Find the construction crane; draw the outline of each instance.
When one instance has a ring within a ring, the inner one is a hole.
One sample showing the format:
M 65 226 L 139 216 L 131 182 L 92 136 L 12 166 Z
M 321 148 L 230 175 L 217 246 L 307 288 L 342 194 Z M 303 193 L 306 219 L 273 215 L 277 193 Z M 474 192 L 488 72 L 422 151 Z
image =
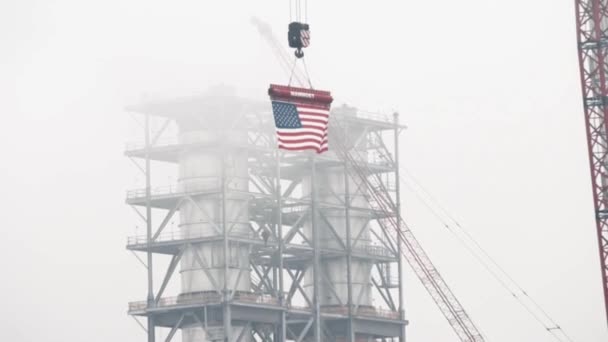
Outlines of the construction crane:
M 353 156 L 347 147 L 340 144 L 343 139 L 336 137 L 334 151 L 352 166 L 348 169 L 349 173 L 363 180 L 368 191 L 370 204 L 378 211 L 385 213 L 386 218 L 379 221 L 384 227 L 395 233 L 395 238 L 400 240 L 406 248 L 403 251 L 403 256 L 434 301 L 457 335 L 462 342 L 484 342 L 485 340 L 481 333 L 445 281 L 405 222 L 390 214 L 399 208 L 388 194 L 379 175 L 366 168 L 365 164 L 360 162 L 362 156 Z M 258 29 L 263 38 L 268 42 L 273 49 L 281 65 L 294 73 L 294 77 L 302 77 L 297 68 L 289 67 L 290 58 L 274 35 L 269 25 L 254 17 L 251 21 Z M 337 128 L 337 132 L 343 131 Z
M 585 119 L 588 150 L 592 184 L 593 200 L 595 209 L 596 231 L 598 241 L 606 317 L 608 321 L 608 135 L 608 30 L 608 0 L 575 0 L 576 8 L 576 19 L 578 42 L 579 63 Z

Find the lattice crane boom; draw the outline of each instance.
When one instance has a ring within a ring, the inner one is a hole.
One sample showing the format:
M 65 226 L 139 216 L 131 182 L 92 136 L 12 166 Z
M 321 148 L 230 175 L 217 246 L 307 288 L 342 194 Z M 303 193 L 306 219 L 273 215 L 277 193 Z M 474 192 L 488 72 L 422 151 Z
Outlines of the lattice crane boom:
M 599 246 L 603 292 L 606 311 L 606 319 L 608 319 L 608 136 L 608 86 L 607 82 L 608 72 L 608 0 L 575 0 L 576 8 L 576 22 L 577 28 L 579 61 L 588 148 L 592 185 L 593 198 L 595 210 L 596 230 Z

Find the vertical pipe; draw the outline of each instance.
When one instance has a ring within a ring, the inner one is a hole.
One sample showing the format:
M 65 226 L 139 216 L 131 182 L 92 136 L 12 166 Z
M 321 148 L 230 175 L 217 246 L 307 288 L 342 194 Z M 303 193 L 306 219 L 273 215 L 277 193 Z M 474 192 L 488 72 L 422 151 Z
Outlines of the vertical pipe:
M 318 235 L 316 220 L 316 168 L 314 155 L 310 157 L 311 167 L 311 222 L 313 245 L 313 303 L 314 307 L 313 311 L 314 317 L 314 342 L 321 342 L 321 326 L 320 303 L 319 297 L 320 287 L 320 264 L 319 260 L 320 248 L 318 241 Z
M 276 218 L 277 226 L 278 250 L 278 277 L 279 303 L 283 308 L 286 306 L 284 294 L 284 281 L 283 277 L 284 273 L 284 266 L 283 262 L 284 246 L 282 223 L 282 199 L 281 176 L 281 168 L 280 161 L 281 159 L 280 150 L 277 149 L 276 160 L 276 187 L 275 185 L 276 197 L 277 216 Z M 286 342 L 286 314 L 284 310 L 281 311 L 280 332 L 280 342 Z
M 223 314 L 224 336 L 226 341 L 231 341 L 231 330 L 230 297 L 228 286 L 229 257 L 230 255 L 229 251 L 228 228 L 226 220 L 226 183 L 227 179 L 226 174 L 226 151 L 221 150 L 221 169 L 221 218 L 223 234 L 223 242 L 224 246 L 223 251 L 224 261 L 223 288 L 222 292 L 223 294 Z
M 203 309 L 204 311 L 204 328 L 206 332 L 208 329 L 208 316 L 207 305 L 205 305 Z
M 355 342 L 354 336 L 355 337 L 353 326 L 353 316 L 352 287 L 352 248 L 351 235 L 350 212 L 350 193 L 348 173 L 348 164 L 346 160 L 344 160 L 344 171 L 345 211 L 346 238 L 347 268 L 347 288 L 348 320 L 348 342 Z M 346 138 L 347 134 L 344 135 Z
M 152 226 L 151 203 L 151 178 L 150 155 L 150 123 L 149 114 L 145 114 L 145 160 L 146 182 L 146 221 L 147 243 L 147 281 L 148 285 L 147 304 L 148 308 L 154 306 L 153 271 L 151 246 L 152 240 Z M 149 316 L 147 317 L 148 331 L 148 342 L 155 342 L 155 330 L 153 317 Z
M 394 115 L 394 143 L 395 179 L 396 201 L 395 199 L 396 207 L 396 216 L 398 229 L 401 230 L 401 211 L 400 188 L 400 167 L 399 163 L 400 159 L 399 154 L 399 113 L 395 112 Z M 397 263 L 399 287 L 398 286 L 399 308 L 400 318 L 405 320 L 404 307 L 404 298 L 402 282 L 402 243 L 401 238 L 397 237 L 398 261 Z M 405 342 L 405 327 L 403 325 L 399 339 L 400 342 Z
M 274 295 L 278 297 L 278 268 L 273 265 L 270 266 L 273 267 L 272 271 L 272 283 L 273 289 L 272 287 L 273 295 Z M 275 237 L 277 234 L 277 232 L 276 225 L 274 231 Z

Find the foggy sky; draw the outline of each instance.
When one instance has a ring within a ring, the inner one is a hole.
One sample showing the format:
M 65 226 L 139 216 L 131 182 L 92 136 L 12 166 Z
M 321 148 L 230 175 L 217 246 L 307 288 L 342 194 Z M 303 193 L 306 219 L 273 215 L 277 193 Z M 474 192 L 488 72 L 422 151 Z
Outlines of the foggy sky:
M 0 255 L 0 340 L 13 342 L 48 341 L 144 341 L 142 329 L 126 314 L 127 302 L 145 299 L 145 270 L 125 248 L 126 237 L 135 233 L 139 218 L 124 203 L 125 190 L 141 185 L 137 170 L 123 154 L 124 143 L 137 137 L 137 123 L 123 108 L 143 97 L 193 95 L 217 84 L 233 85 L 242 96 L 264 100 L 268 83 L 287 81 L 272 52 L 248 21 L 253 14 L 270 23 L 283 44 L 289 12 L 286 1 L 131 1 L 7 0 L 0 2 L 0 113 L 3 125 L 0 141 L 0 217 L 4 232 Z M 576 341 L 599 342 L 608 338 L 604 315 L 578 71 L 573 1 L 538 0 L 382 1 L 309 0 L 309 17 L 313 39 L 306 58 L 315 86 L 333 91 L 337 104 L 345 102 L 371 111 L 399 112 L 408 129 L 402 136 L 402 163 L 547 310 Z M 404 191 L 404 211 L 408 222 L 466 309 L 491 341 L 553 341 L 475 261 L 409 191 Z M 455 335 L 411 272 L 405 278 L 409 341 L 457 341 Z M 159 172 L 154 182 L 166 185 L 168 173 Z

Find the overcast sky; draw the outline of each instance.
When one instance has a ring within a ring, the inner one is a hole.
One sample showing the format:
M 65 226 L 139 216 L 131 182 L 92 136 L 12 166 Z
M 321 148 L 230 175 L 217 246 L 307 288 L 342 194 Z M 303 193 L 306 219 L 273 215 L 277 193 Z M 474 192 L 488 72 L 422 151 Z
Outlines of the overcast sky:
M 126 313 L 128 301 L 145 299 L 145 270 L 123 246 L 139 221 L 124 203 L 125 190 L 139 185 L 137 170 L 123 154 L 124 143 L 134 139 L 136 123 L 123 107 L 146 95 L 167 97 L 194 94 L 220 83 L 231 85 L 243 96 L 264 101 L 268 83 L 287 81 L 271 50 L 248 21 L 253 14 L 270 23 L 283 43 L 290 12 L 286 1 L 265 1 L 5 0 L 0 2 L 0 114 L 3 122 L 0 138 L 0 218 L 4 232 L 0 253 L 0 340 L 13 342 L 48 341 L 144 341 L 144 333 Z M 525 288 L 576 341 L 597 342 L 608 340 L 603 308 L 578 71 L 573 0 L 490 0 L 382 1 L 310 0 L 309 13 L 313 41 L 306 58 L 315 86 L 333 91 L 338 104 L 345 102 L 373 112 L 398 110 L 409 129 L 402 135 L 402 163 Z M 492 342 L 523 341 L 548 342 L 552 339 L 475 261 L 409 191 L 404 193 L 405 210 L 416 234 L 466 309 Z M 409 273 L 405 279 L 409 342 L 458 340 L 417 280 Z

